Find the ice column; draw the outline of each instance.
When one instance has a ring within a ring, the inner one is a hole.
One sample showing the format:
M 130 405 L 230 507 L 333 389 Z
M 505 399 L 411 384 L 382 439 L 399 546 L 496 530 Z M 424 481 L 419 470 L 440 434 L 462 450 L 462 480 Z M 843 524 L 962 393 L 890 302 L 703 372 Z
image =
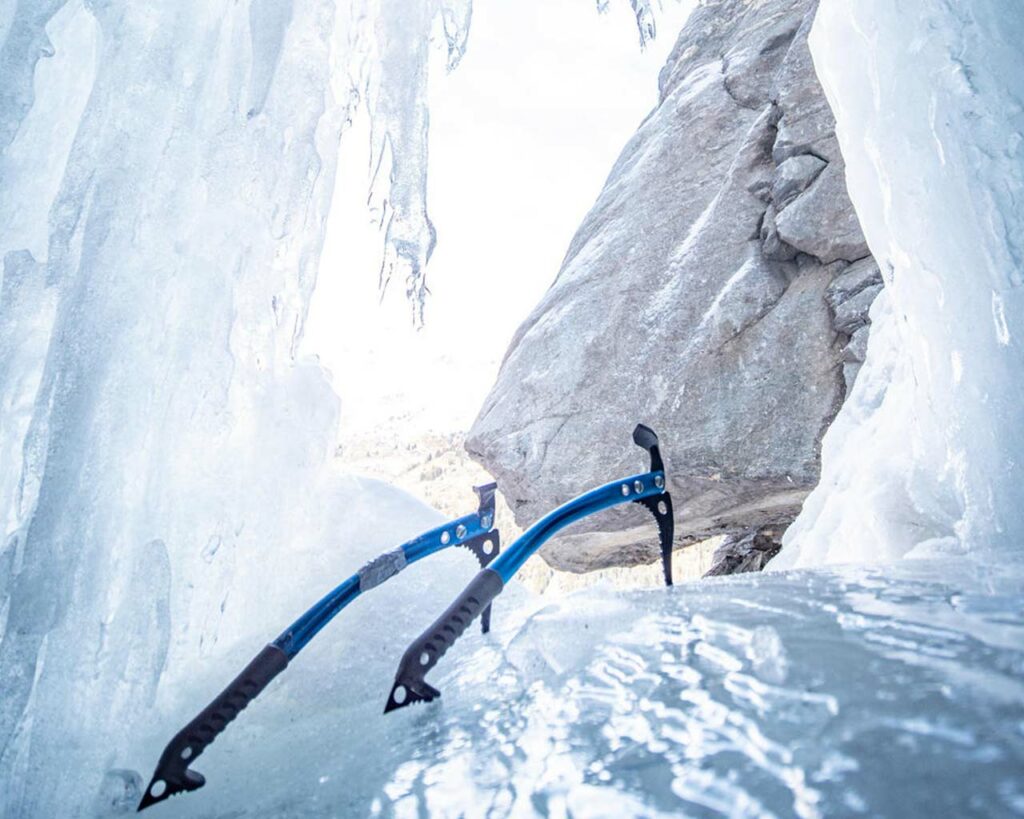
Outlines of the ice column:
M 872 332 L 865 364 L 853 390 L 823 441 L 822 479 L 788 533 L 776 567 L 921 556 L 941 551 L 968 552 L 985 557 L 1020 550 L 1024 540 L 1024 118 L 1024 13 L 1017 0 L 916 0 L 894 4 L 891 0 L 822 0 L 810 41 L 817 70 L 836 116 L 850 193 L 872 251 L 882 266 L 887 285 L 872 308 Z

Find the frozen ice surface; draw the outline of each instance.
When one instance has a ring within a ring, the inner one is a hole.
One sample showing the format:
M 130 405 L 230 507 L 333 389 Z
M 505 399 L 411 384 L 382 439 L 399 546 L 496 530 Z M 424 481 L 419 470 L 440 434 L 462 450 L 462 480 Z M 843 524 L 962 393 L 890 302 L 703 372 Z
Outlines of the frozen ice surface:
M 196 764 L 209 780 L 204 789 L 153 808 L 152 817 L 436 816 L 901 816 L 1011 815 L 1024 813 L 1024 600 L 1021 573 L 953 562 L 909 561 L 887 568 L 839 568 L 731 578 L 641 592 L 588 591 L 542 608 L 513 586 L 496 601 L 493 635 L 469 631 L 431 675 L 444 694 L 435 704 L 414 706 L 384 717 L 380 712 L 403 645 L 395 637 L 412 626 L 396 584 L 361 602 L 359 612 L 295 662 Z M 225 676 L 223 667 L 176 698 L 176 709 L 199 704 Z M 137 758 L 154 759 L 166 737 L 156 732 L 137 748 Z
M 822 479 L 786 535 L 778 566 L 891 559 L 910 554 L 988 552 L 990 560 L 1020 555 L 1024 534 L 1024 252 L 1024 10 L 1018 0 L 979 0 L 966 3 L 930 0 L 894 3 L 889 0 L 822 0 L 810 40 L 816 68 L 836 117 L 850 193 L 870 247 L 883 272 L 885 287 L 871 308 L 872 327 L 865 361 L 852 391 L 822 442 Z

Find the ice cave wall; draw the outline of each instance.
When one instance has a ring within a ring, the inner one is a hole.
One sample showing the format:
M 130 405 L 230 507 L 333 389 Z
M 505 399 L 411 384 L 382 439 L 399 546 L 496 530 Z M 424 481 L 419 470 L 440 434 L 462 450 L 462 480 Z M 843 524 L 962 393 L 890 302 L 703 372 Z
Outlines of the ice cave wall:
M 372 202 L 385 233 L 383 277 L 402 277 L 415 312 L 421 308 L 433 231 L 426 211 L 427 45 L 436 27 L 453 68 L 465 48 L 471 9 L 469 0 L 359 0 L 128 3 L 121 0 L 10 0 L 0 3 L 0 516 L 0 814 L 15 816 L 91 816 L 92 799 L 112 768 L 139 762 L 136 727 L 181 690 L 182 675 L 202 661 L 203 673 L 229 673 L 235 647 L 268 638 L 283 611 L 301 611 L 312 589 L 436 518 L 393 489 L 335 475 L 328 462 L 336 433 L 338 401 L 318 364 L 295 356 L 317 271 L 340 134 L 360 104 L 372 117 Z M 638 25 L 647 20 L 648 4 L 636 2 Z
M 3 178 L 2 431 L 5 542 L 2 551 L 3 637 L 0 646 L 0 811 L 7 815 L 73 815 L 66 798 L 82 777 L 98 784 L 96 748 L 115 756 L 125 732 L 152 704 L 168 656 L 194 655 L 251 629 L 252 602 L 231 592 L 253 588 L 272 562 L 288 577 L 279 547 L 316 524 L 317 513 L 302 504 L 332 444 L 338 402 L 316 364 L 294 361 L 292 352 L 313 283 L 343 110 L 328 94 L 334 4 L 134 4 L 11 4 L 3 50 L 5 72 Z M 56 782 L 47 761 L 62 757 L 71 774 Z
M 814 62 L 836 116 L 851 194 L 868 241 L 885 274 L 885 288 L 872 309 L 873 328 L 865 363 L 851 395 L 823 441 L 823 478 L 787 535 L 779 566 L 928 555 L 937 552 L 1018 553 L 1024 541 L 1024 169 L 1024 14 L 1015 0 L 980 0 L 966 4 L 940 0 L 911 2 L 822 0 L 811 39 Z

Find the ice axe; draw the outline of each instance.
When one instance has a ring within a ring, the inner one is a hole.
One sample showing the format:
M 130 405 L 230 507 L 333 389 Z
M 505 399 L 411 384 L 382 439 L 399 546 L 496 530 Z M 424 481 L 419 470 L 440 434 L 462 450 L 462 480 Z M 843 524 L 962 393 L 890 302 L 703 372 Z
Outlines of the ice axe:
M 172 738 L 163 751 L 153 776 L 138 806 L 140 811 L 178 793 L 196 790 L 206 784 L 203 776 L 188 767 L 240 713 L 337 614 L 363 593 L 381 584 L 414 562 L 450 547 L 462 546 L 473 552 L 482 567 L 487 567 L 500 551 L 500 534 L 494 527 L 496 483 L 473 488 L 479 499 L 478 511 L 433 529 L 375 558 L 325 596 L 262 650 L 216 698 Z M 489 629 L 490 605 L 483 610 L 482 629 L 485 634 Z
M 608 483 L 579 496 L 551 512 L 532 526 L 490 565 L 482 569 L 446 611 L 408 647 L 402 658 L 384 709 L 385 713 L 419 702 L 430 702 L 441 694 L 424 678 L 476 617 L 485 611 L 529 557 L 557 532 L 584 517 L 623 503 L 631 502 L 641 504 L 654 515 L 659 531 L 661 555 L 666 586 L 672 586 L 671 560 L 674 529 L 672 501 L 666 486 L 666 476 L 656 433 L 641 423 L 633 431 L 633 441 L 650 454 L 650 471 Z

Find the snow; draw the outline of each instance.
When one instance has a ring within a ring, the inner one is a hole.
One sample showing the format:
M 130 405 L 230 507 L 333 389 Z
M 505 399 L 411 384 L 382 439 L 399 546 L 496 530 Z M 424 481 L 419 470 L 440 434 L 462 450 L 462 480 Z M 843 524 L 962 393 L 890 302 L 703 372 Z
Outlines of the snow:
M 1024 16 L 1016 0 L 984 0 L 965 5 L 932 0 L 893 4 L 884 0 L 851 3 L 822 0 L 811 39 L 815 65 L 837 119 L 850 193 L 871 249 L 885 275 L 885 288 L 872 307 L 872 327 L 866 360 L 852 392 L 823 441 L 821 482 L 788 532 L 776 565 L 783 567 L 943 553 L 967 553 L 991 560 L 1019 553 L 1024 539 L 1024 381 L 1020 377 L 1024 360 L 1024 165 L 1020 148 L 1024 129 Z

